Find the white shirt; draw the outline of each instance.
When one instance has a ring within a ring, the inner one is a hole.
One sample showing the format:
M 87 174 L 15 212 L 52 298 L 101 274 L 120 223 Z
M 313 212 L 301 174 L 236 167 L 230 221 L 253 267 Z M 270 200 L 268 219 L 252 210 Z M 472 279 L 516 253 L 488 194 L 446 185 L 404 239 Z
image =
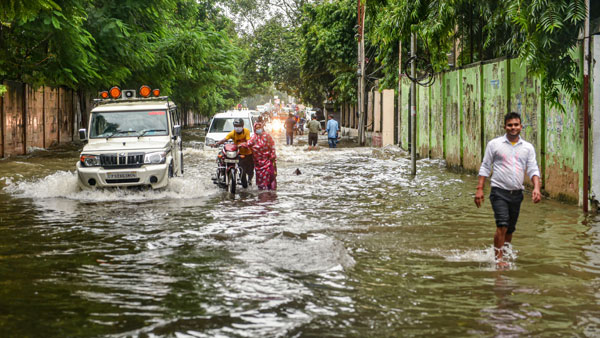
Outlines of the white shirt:
M 540 176 L 539 168 L 536 162 L 536 154 L 533 145 L 519 137 L 517 143 L 513 146 L 507 138 L 506 134 L 490 141 L 487 145 L 484 157 L 479 172 L 479 176 L 489 177 L 492 172 L 491 182 L 491 186 L 507 190 L 524 190 L 523 186 L 524 172 L 526 171 L 529 177 Z

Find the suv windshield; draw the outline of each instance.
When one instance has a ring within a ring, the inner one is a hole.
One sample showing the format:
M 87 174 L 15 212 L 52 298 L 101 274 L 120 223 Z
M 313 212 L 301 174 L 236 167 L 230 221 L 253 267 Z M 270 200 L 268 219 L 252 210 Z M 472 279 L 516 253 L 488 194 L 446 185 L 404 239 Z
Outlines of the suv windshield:
M 106 138 L 114 136 L 125 137 L 129 136 L 133 137 L 138 136 L 161 136 L 168 135 L 168 124 L 166 111 L 125 111 L 121 112 L 94 112 L 91 117 L 90 138 Z
M 212 123 L 210 128 L 209 133 L 216 133 L 229 132 L 233 130 L 233 123 L 236 118 L 215 118 Z M 244 127 L 252 131 L 250 120 L 247 118 L 243 118 L 244 123 Z

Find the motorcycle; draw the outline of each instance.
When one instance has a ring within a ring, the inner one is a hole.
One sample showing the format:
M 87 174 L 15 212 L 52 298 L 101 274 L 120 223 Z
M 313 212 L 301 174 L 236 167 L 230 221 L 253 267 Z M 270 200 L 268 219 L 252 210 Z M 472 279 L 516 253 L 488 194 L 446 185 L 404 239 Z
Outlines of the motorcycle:
M 219 187 L 227 189 L 231 194 L 235 194 L 236 190 L 236 186 L 239 182 L 243 188 L 248 188 L 248 183 L 247 176 L 243 171 L 239 164 L 240 160 L 245 155 L 240 155 L 238 146 L 232 143 L 227 143 L 219 147 L 220 148 L 216 158 L 217 166 L 216 175 L 212 177 L 213 182 L 219 186 Z

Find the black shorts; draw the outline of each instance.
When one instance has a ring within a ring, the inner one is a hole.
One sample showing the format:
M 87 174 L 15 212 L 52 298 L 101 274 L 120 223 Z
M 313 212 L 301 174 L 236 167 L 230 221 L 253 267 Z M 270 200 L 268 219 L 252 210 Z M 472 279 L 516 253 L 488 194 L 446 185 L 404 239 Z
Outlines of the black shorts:
M 316 133 L 309 133 L 308 136 L 308 142 L 309 146 L 316 146 L 318 141 L 318 134 Z
M 512 234 L 516 229 L 516 225 L 518 218 L 521 204 L 524 198 L 522 190 L 506 190 L 492 186 L 489 198 L 491 202 L 497 227 L 507 227 L 507 234 Z

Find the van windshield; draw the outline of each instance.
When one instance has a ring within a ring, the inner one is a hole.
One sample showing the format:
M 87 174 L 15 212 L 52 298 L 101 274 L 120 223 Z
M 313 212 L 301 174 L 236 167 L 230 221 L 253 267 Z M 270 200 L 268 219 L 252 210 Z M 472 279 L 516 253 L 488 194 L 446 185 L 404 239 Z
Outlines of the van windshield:
M 168 135 L 168 123 L 166 111 L 162 110 L 152 111 L 145 110 L 143 111 L 92 112 L 89 138 L 127 137 L 148 136 L 163 136 Z
M 228 132 L 232 131 L 234 127 L 233 124 L 235 118 L 214 118 L 210 128 L 208 132 L 211 133 L 219 133 Z M 252 131 L 250 120 L 247 118 L 243 118 L 244 123 L 244 127 Z

